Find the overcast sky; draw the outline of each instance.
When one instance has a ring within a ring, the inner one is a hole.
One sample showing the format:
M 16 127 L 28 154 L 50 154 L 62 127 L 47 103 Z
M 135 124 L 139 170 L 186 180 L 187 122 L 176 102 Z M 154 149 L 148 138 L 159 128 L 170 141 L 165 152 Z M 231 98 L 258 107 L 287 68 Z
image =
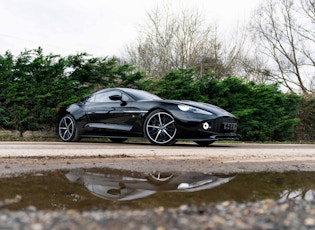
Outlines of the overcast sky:
M 192 7 L 197 8 L 206 18 L 209 23 L 217 22 L 219 28 L 229 30 L 238 22 L 242 22 L 250 19 L 251 12 L 255 9 L 261 0 L 109 0 L 0 0 L 0 54 L 2 55 L 8 50 L 17 55 L 25 49 L 34 49 L 39 47 L 43 48 L 45 53 L 51 53 L 64 55 L 75 54 L 79 52 L 86 52 L 94 56 L 102 57 L 105 56 L 120 55 L 126 45 L 135 40 L 137 36 L 137 25 L 142 24 L 146 20 L 147 12 L 161 4 L 171 4 L 175 9 L 181 6 L 185 8 Z

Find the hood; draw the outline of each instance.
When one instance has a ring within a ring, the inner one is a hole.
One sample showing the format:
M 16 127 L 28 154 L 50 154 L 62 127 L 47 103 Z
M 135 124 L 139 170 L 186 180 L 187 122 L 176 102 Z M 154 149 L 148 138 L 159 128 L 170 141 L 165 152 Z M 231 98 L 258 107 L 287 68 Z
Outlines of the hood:
M 199 108 L 204 110 L 209 111 L 215 114 L 222 116 L 230 116 L 235 117 L 234 115 L 223 109 L 217 106 L 211 104 L 199 102 L 186 100 L 164 100 L 167 102 L 177 104 L 183 104 Z

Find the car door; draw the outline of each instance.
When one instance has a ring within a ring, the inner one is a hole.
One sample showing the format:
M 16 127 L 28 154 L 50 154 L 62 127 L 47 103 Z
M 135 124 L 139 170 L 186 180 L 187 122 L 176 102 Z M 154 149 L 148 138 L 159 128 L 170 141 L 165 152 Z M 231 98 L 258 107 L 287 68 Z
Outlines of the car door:
M 132 114 L 124 111 L 128 110 L 128 103 L 133 100 L 122 92 L 117 90 L 113 90 L 111 91 L 107 91 L 103 92 L 93 95 L 93 97 L 89 99 L 89 103 L 87 103 L 85 107 L 85 111 L 89 118 L 90 122 L 87 127 L 100 129 L 101 132 L 105 132 L 108 130 L 124 131 L 128 131 L 132 129 L 132 124 L 130 124 L 130 119 L 132 119 Z M 118 100 L 119 97 L 122 100 Z

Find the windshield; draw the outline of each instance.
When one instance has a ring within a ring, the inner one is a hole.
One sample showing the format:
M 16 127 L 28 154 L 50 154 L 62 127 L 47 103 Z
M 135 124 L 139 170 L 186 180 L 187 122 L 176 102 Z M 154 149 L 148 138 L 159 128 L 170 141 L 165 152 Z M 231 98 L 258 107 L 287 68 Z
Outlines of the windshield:
M 145 91 L 132 89 L 124 89 L 125 92 L 131 96 L 136 100 L 161 100 L 161 98 L 155 95 Z

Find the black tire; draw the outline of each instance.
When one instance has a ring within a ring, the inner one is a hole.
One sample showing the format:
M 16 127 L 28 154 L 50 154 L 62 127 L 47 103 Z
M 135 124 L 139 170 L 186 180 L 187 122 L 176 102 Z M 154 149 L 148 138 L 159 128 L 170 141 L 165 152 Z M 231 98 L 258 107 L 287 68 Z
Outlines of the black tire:
M 111 141 L 115 143 L 122 143 L 128 139 L 126 138 L 109 138 L 110 140 Z
M 206 147 L 207 146 L 215 142 L 216 141 L 196 141 L 194 142 L 198 144 L 198 145 Z
M 58 134 L 61 140 L 65 142 L 69 142 L 73 141 L 73 142 L 81 140 L 78 134 L 78 131 L 75 119 L 70 115 L 68 114 L 64 116 L 63 116 L 60 121 L 58 125 Z
M 144 123 L 143 130 L 144 128 L 144 133 L 146 137 L 151 143 L 159 145 L 173 145 L 176 141 L 176 134 L 177 130 L 174 117 L 170 114 L 162 110 L 155 110 L 148 115 L 145 120 Z

